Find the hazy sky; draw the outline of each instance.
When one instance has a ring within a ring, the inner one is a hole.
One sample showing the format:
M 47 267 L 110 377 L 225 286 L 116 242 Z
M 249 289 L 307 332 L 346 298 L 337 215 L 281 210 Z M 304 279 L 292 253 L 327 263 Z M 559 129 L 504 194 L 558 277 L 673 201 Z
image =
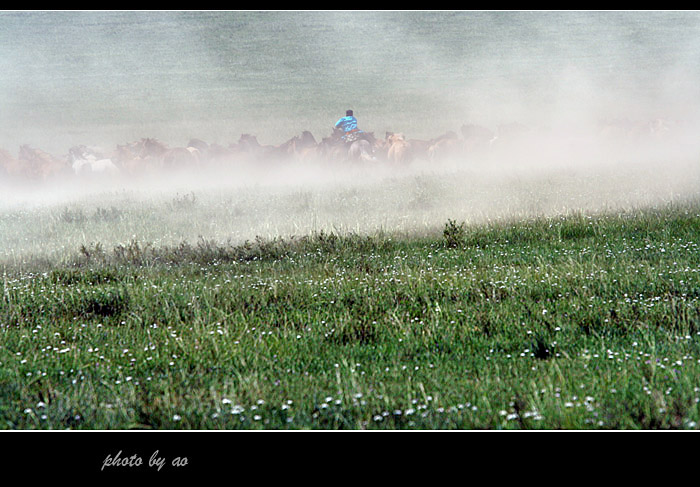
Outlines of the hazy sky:
M 110 145 L 152 135 L 177 145 L 193 136 L 221 143 L 235 142 L 241 133 L 254 133 L 268 143 L 278 143 L 307 129 L 322 137 L 346 108 L 353 108 L 367 130 L 408 132 L 423 137 L 438 135 L 468 121 L 492 125 L 509 122 L 540 123 L 586 122 L 604 117 L 693 117 L 700 107 L 700 11 L 577 12 L 491 12 L 293 11 L 289 12 L 105 11 L 21 11 L 0 13 L 0 146 L 12 151 L 23 142 L 59 151 L 78 143 Z

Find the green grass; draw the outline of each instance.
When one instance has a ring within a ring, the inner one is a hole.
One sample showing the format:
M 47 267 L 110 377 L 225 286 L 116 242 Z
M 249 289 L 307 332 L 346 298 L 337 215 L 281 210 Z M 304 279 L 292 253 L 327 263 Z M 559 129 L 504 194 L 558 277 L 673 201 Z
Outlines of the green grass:
M 3 291 L 0 301 L 0 428 L 15 429 L 696 429 L 700 418 L 700 251 L 700 204 L 690 203 L 632 212 L 539 218 L 474 225 L 448 220 L 443 229 L 418 236 L 378 232 L 368 235 L 316 232 L 296 238 L 259 239 L 241 244 L 206 241 L 164 246 L 135 241 L 114 246 L 91 244 L 69 251 L 68 257 L 2 265 Z M 90 215 L 64 214 L 65 225 L 79 218 L 118 219 L 118 210 Z

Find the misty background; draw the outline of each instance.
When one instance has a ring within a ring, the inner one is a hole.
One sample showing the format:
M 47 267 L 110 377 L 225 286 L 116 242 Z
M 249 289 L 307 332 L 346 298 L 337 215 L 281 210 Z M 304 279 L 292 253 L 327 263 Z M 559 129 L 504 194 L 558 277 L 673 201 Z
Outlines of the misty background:
M 700 189 L 700 11 L 6 11 L 0 12 L 0 147 L 15 156 L 23 143 L 63 158 L 77 144 L 107 149 L 151 136 L 175 148 L 195 138 L 225 146 L 236 143 L 244 132 L 256 135 L 260 143 L 278 145 L 308 129 L 318 140 L 329 135 L 336 120 L 352 108 L 362 129 L 383 138 L 386 131 L 406 133 L 407 138 L 430 139 L 472 122 L 498 132 L 499 125 L 517 123 L 533 129 L 513 145 L 497 143 L 482 156 L 434 163 L 423 161 L 399 168 L 380 163 L 372 167 L 344 164 L 231 166 L 228 171 L 146 180 L 47 182 L 23 187 L 0 180 L 0 262 L 20 264 L 38 254 L 58 258 L 99 241 L 106 248 L 134 240 L 161 245 L 207 238 L 236 242 L 321 231 L 368 233 L 378 231 L 415 233 L 439 231 L 448 218 L 470 224 L 584 212 L 627 211 L 677 201 L 698 200 Z M 598 137 L 607 120 L 648 121 L 665 120 L 660 138 Z
M 694 11 L 457 11 L 7 11 L 0 13 L 0 147 L 14 153 L 21 143 L 59 154 L 76 144 L 111 146 L 151 136 L 173 145 L 184 145 L 192 136 L 221 144 L 235 143 L 243 132 L 257 135 L 261 143 L 278 144 L 308 129 L 318 138 L 329 135 L 331 126 L 349 108 L 353 108 L 362 128 L 382 136 L 387 129 L 418 138 L 431 138 L 470 122 L 491 126 L 512 122 L 550 126 L 593 122 L 606 118 L 650 119 L 659 117 L 696 121 L 700 100 L 700 12 Z

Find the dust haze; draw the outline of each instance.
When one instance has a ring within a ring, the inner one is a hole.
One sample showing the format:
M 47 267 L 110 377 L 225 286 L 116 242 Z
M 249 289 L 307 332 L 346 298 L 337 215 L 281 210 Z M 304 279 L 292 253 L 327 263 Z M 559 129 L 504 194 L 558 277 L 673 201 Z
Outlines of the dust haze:
M 98 147 L 109 158 L 117 146 L 151 136 L 172 147 L 185 147 L 192 138 L 234 148 L 242 134 L 255 134 L 262 145 L 277 146 L 307 130 L 319 141 L 331 134 L 333 123 L 351 107 L 362 129 L 383 140 L 387 131 L 428 142 L 452 132 L 458 142 L 450 152 L 424 154 L 396 163 L 378 153 L 376 162 L 293 158 L 235 159 L 191 169 L 136 176 L 126 174 L 25 181 L 0 176 L 0 261 L 18 263 L 30 256 L 61 257 L 92 241 L 108 246 L 133 240 L 162 244 L 208 239 L 237 242 L 320 231 L 419 234 L 440 230 L 448 218 L 470 224 L 577 213 L 629 211 L 671 203 L 697 200 L 700 192 L 700 15 L 696 12 L 366 12 L 6 12 L 0 15 L 1 66 L 0 83 L 0 147 L 17 159 L 20 145 L 31 145 L 62 160 L 75 145 Z M 467 127 L 479 127 L 484 137 L 476 141 Z

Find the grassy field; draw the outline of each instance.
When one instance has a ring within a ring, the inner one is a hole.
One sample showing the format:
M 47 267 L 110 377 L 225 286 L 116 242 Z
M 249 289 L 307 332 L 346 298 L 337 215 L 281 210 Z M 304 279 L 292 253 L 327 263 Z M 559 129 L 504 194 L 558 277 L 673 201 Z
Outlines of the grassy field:
M 691 200 L 630 211 L 583 212 L 472 223 L 447 218 L 422 232 L 313 230 L 293 237 L 264 237 L 242 242 L 203 238 L 162 241 L 151 239 L 94 240 L 103 227 L 129 236 L 125 215 L 149 208 L 63 206 L 42 212 L 3 211 L 1 222 L 6 245 L 0 268 L 3 286 L 0 309 L 0 427 L 6 429 L 539 429 L 697 429 L 700 418 L 700 202 Z M 197 205 L 195 195 L 182 194 L 169 201 L 168 210 L 180 214 Z M 72 237 L 42 253 L 37 250 L 47 234 L 55 237 L 67 228 Z M 313 206 L 317 193 L 295 195 L 301 210 Z M 231 218 L 236 217 L 236 205 L 227 205 Z

